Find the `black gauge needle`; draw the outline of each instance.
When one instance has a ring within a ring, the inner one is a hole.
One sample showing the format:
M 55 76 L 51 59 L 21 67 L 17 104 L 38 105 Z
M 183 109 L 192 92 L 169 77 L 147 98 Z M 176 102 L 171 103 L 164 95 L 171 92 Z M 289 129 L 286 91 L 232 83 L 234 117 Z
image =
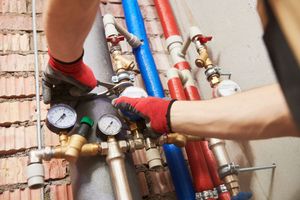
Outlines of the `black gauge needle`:
M 57 122 L 61 121 L 60 120 L 65 118 L 66 114 L 64 112 L 59 119 L 54 123 L 57 124 Z
M 113 123 L 113 121 L 110 122 L 110 123 L 105 130 L 106 130 L 111 127 L 111 126 Z

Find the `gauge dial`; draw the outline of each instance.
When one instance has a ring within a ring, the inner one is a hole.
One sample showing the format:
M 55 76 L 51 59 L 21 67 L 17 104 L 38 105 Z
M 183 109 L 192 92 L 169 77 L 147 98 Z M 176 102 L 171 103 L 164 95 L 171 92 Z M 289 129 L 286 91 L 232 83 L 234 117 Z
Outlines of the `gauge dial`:
M 105 114 L 99 119 L 98 123 L 98 127 L 100 131 L 104 134 L 108 136 L 111 136 L 116 135 L 121 131 L 122 125 L 121 121 L 115 116 L 110 114 Z
M 49 109 L 46 119 L 46 124 L 49 129 L 53 132 L 58 133 L 62 131 L 68 131 L 72 129 L 75 124 L 77 119 L 77 115 L 75 110 L 71 107 L 65 104 L 58 104 L 53 106 Z

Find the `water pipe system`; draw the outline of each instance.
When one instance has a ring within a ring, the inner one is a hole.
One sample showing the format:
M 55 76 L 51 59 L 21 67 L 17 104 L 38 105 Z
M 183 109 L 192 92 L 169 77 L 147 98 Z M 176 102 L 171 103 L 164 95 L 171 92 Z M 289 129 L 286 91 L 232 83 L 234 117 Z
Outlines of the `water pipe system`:
M 211 138 L 205 140 L 199 137 L 175 133 L 159 136 L 153 134 L 145 122 L 127 113 L 122 113 L 114 109 L 111 104 L 111 100 L 119 96 L 140 97 L 154 96 L 164 98 L 164 93 L 149 46 L 142 15 L 137 0 L 122 0 L 128 31 L 117 23 L 114 17 L 109 14 L 105 15 L 102 22 L 101 13 L 97 14 L 95 23 L 85 43 L 86 50 L 84 59 L 93 70 L 98 80 L 98 87 L 90 94 L 74 97 L 73 101 L 52 105 L 48 112 L 46 119 L 46 126 L 59 137 L 59 146 L 42 148 L 41 137 L 41 132 L 37 130 L 39 148 L 29 152 L 29 157 L 27 169 L 28 183 L 29 187 L 35 189 L 44 187 L 44 168 L 42 162 L 57 158 L 67 159 L 71 164 L 71 175 L 76 199 L 115 199 L 122 200 L 141 199 L 132 161 L 128 154 L 141 149 L 145 150 L 149 169 L 158 170 L 164 168 L 159 148 L 163 147 L 178 199 L 218 200 L 228 200 L 241 194 L 238 179 L 238 172 L 275 168 L 277 165 L 249 168 L 242 168 L 230 161 L 225 145 L 225 141 Z M 189 64 L 185 58 L 187 50 L 191 43 L 195 45 L 198 55 L 195 62 L 198 67 L 205 69 L 205 74 L 213 90 L 213 97 L 227 96 L 240 92 L 239 86 L 231 80 L 221 80 L 220 69 L 213 64 L 207 52 L 206 43 L 213 38 L 204 36 L 197 26 L 190 27 L 189 36 L 184 42 L 181 37 L 170 5 L 168 0 L 155 0 L 155 6 L 162 24 L 166 39 L 167 47 L 173 62 L 173 67 L 168 72 L 168 85 L 171 97 L 180 100 L 200 100 L 200 95 L 193 78 Z M 133 86 L 136 74 L 134 61 L 124 57 L 120 42 L 126 40 L 132 46 L 135 57 L 147 91 Z M 185 147 L 191 171 L 191 178 L 180 147 Z

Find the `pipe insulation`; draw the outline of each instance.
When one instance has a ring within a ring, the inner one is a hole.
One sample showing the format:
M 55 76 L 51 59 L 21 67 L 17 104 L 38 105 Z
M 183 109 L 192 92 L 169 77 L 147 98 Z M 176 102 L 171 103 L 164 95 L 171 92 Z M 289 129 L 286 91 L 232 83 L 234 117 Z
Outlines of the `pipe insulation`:
M 155 6 L 162 24 L 163 29 L 168 49 L 172 58 L 174 67 L 180 70 L 178 73 L 181 73 L 181 79 L 184 83 L 184 89 L 185 95 L 187 100 L 200 100 L 200 96 L 197 88 L 193 82 L 189 64 L 180 54 L 182 47 L 182 41 L 173 12 L 168 0 L 155 0 Z M 203 142 L 190 142 L 186 145 L 186 149 L 194 183 L 196 192 L 201 192 L 209 190 L 212 191 L 214 187 L 210 175 L 206 161 L 203 152 L 206 149 L 202 147 L 207 144 Z M 169 76 L 168 85 L 176 84 L 176 77 Z M 172 94 L 173 89 L 171 88 L 176 86 L 171 86 L 170 88 L 171 94 L 173 98 L 178 98 L 180 94 Z M 183 79 L 187 79 L 186 81 Z M 175 87 L 178 88 L 179 86 Z
M 140 70 L 147 91 L 149 95 L 162 98 L 164 97 L 164 93 L 163 89 L 149 45 L 142 16 L 137 0 L 122 0 L 122 3 L 125 16 L 126 24 L 129 31 L 141 39 L 143 43 L 140 47 L 133 49 L 134 54 Z M 194 191 L 192 185 L 192 181 L 187 168 L 181 149 L 174 145 L 165 144 L 163 147 L 165 154 L 172 178 L 175 188 L 178 199 L 195 199 Z

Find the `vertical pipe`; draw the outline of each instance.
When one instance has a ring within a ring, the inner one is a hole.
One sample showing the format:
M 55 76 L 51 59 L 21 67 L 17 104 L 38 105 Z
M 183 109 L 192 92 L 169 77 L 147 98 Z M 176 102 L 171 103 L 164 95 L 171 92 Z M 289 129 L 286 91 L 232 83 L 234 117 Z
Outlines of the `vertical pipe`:
M 34 0 L 32 0 L 32 19 L 33 35 L 34 55 L 35 76 L 35 80 L 36 100 L 36 118 L 37 122 L 36 127 L 36 132 L 38 149 L 42 149 L 43 144 L 42 143 L 41 124 L 41 120 L 40 101 L 40 96 L 39 77 L 39 69 L 38 56 L 37 37 L 36 18 L 36 1 Z M 44 190 L 42 187 L 40 190 L 40 199 L 44 199 Z
M 164 98 L 164 92 L 158 74 L 155 63 L 150 50 L 146 33 L 142 15 L 138 4 L 137 0 L 122 0 L 126 23 L 129 31 L 138 37 L 143 40 L 143 44 L 139 47 L 133 50 L 143 78 L 145 85 L 147 91 L 150 96 L 154 96 Z M 192 186 L 192 182 L 186 165 L 184 159 L 181 149 L 173 145 L 164 145 L 163 148 L 164 149 L 167 161 L 173 181 L 178 199 L 195 199 L 194 191 Z
M 75 165 L 73 163 L 70 170 L 73 190 L 75 199 L 102 200 L 114 200 L 116 199 L 113 188 L 109 171 L 109 169 L 104 156 L 98 156 L 94 157 L 80 157 Z M 104 32 L 104 27 L 100 9 L 99 9 L 92 28 L 84 44 L 85 53 L 83 58 L 85 63 L 93 70 L 97 80 L 106 82 L 110 82 L 113 74 L 112 66 Z M 112 106 L 110 98 L 97 98 L 97 99 L 84 101 L 80 102 L 76 109 L 79 119 L 84 116 L 88 116 L 95 121 L 99 120 L 100 117 L 105 114 L 117 115 L 115 108 Z M 125 155 L 125 160 L 126 172 L 131 191 L 132 197 L 135 200 L 141 200 L 141 195 L 135 169 L 130 155 Z M 97 143 L 101 142 L 101 138 L 97 136 L 97 125 L 95 124 L 92 128 L 91 133 L 88 138 L 88 143 Z M 96 87 L 93 92 L 97 93 L 105 90 L 101 87 Z M 120 134 L 125 134 L 124 132 Z
M 180 55 L 182 47 L 182 40 L 179 34 L 175 18 L 168 0 L 155 0 L 155 6 L 157 10 L 163 29 L 165 37 L 167 41 L 168 47 L 170 54 L 174 63 L 174 67 L 178 69 L 183 73 L 189 77 L 188 84 L 185 84 L 184 90 L 185 94 L 185 98 L 189 100 L 199 100 L 200 96 L 198 91 L 195 85 L 190 84 L 191 76 L 190 67 L 187 61 L 182 57 Z M 186 149 L 194 181 L 195 187 L 196 192 L 200 192 L 208 190 L 213 190 L 213 184 L 211 179 L 203 152 L 204 147 L 202 146 L 206 144 L 202 142 L 187 142 Z M 173 76 L 168 82 L 168 86 L 175 82 L 175 80 Z M 171 93 L 172 98 L 177 98 L 180 96 Z M 174 85 L 169 89 L 172 91 L 171 89 Z

